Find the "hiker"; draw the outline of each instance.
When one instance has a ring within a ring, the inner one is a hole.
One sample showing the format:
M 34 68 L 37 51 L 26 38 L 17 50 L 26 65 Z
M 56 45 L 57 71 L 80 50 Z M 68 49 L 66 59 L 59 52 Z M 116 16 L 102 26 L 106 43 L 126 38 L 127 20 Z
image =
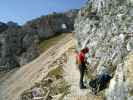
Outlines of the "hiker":
M 89 49 L 87 47 L 82 49 L 81 50 L 79 53 L 77 52 L 76 60 L 78 67 L 79 65 L 80 77 L 80 87 L 81 89 L 85 89 L 86 87 L 83 82 L 84 74 L 86 67 L 86 63 L 85 54 L 89 52 Z

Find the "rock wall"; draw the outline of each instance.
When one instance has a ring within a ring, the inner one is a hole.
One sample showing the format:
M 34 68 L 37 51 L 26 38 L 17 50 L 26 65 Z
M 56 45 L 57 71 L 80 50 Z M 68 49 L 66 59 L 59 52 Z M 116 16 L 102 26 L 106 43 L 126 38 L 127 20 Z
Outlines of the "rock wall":
M 133 66 L 133 52 L 132 52 L 130 53 L 129 53 L 124 62 L 124 64 L 120 64 L 117 68 L 113 79 L 111 80 L 109 88 L 106 93 L 107 99 L 108 100 L 132 100 L 133 98 L 133 91 L 132 93 L 133 89 L 133 68 L 132 70 Z
M 86 46 L 90 48 L 90 51 L 87 55 L 87 59 L 90 64 L 91 69 L 94 75 L 97 75 L 106 72 L 110 73 L 111 75 L 118 76 L 118 81 L 116 81 L 112 83 L 110 83 L 110 85 L 115 84 L 119 87 L 122 86 L 121 90 L 118 89 L 118 91 L 113 90 L 114 92 L 109 100 L 122 100 L 126 99 L 124 98 L 126 94 L 124 92 L 124 96 L 120 91 L 126 91 L 123 85 L 123 80 L 124 80 L 123 76 L 124 65 L 125 58 L 129 53 L 133 51 L 133 1 L 131 0 L 89 0 L 84 7 L 80 10 L 77 18 L 75 24 L 75 35 L 77 39 L 77 48 L 79 51 L 86 42 Z
M 34 32 L 32 31 L 34 30 L 26 30 L 22 28 L 18 27 L 7 27 L 9 28 L 5 31 L 1 33 L 0 34 L 0 70 L 7 70 L 24 65 L 25 64 L 37 57 L 39 54 L 38 49 L 37 51 L 37 46 L 33 46 L 38 44 L 37 41 L 39 42 L 39 40 L 38 35 Z

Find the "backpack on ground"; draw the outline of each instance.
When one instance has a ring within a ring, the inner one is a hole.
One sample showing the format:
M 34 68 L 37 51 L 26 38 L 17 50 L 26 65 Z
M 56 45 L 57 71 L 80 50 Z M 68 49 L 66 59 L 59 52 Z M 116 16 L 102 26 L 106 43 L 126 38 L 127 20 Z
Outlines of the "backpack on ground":
M 94 92 L 96 94 L 100 91 L 101 91 L 107 87 L 107 85 L 111 79 L 112 77 L 110 75 L 106 74 L 104 74 L 97 76 L 96 79 L 92 80 L 89 82 L 89 86 L 91 87 L 93 93 Z

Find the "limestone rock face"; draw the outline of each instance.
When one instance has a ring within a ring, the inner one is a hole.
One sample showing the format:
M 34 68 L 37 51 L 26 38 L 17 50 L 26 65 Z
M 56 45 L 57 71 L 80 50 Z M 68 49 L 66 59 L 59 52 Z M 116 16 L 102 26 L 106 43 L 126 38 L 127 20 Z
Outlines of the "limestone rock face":
M 57 13 L 55 12 L 46 16 L 41 16 L 41 17 L 30 21 L 25 24 L 25 27 L 29 27 L 36 30 L 38 33 L 41 39 L 42 38 L 48 38 L 52 36 L 57 35 L 60 33 L 66 32 L 70 32 L 73 31 L 74 27 L 74 21 L 76 16 L 78 12 L 78 10 L 72 10 L 68 11 L 64 13 Z M 66 25 L 65 26 L 65 27 L 62 26 Z
M 122 89 L 123 92 L 118 92 L 122 90 L 115 91 L 112 95 L 112 99 L 108 99 L 111 100 L 124 100 L 127 95 L 125 92 L 126 90 L 125 91 L 126 84 L 125 86 L 123 82 L 124 78 L 123 75 L 125 75 L 124 66 L 125 57 L 131 52 L 133 51 L 132 45 L 133 43 L 133 1 L 131 0 L 89 0 L 84 7 L 80 10 L 77 18 L 75 24 L 75 35 L 77 39 L 77 49 L 80 50 L 86 43 L 86 46 L 90 48 L 90 52 L 86 55 L 88 59 L 87 59 L 94 74 L 96 75 L 100 73 L 105 71 L 111 74 L 115 73 L 114 79 L 117 75 L 120 79 L 116 80 L 109 85 L 114 84 L 115 84 Z M 119 73 L 121 74 L 116 74 Z
M 124 80 L 125 76 L 124 67 L 123 65 L 119 65 L 117 68 L 113 79 L 111 80 L 109 88 L 107 92 L 108 93 L 107 96 L 107 100 L 125 100 L 127 95 L 127 91 L 128 91 L 125 81 L 124 83 L 125 79 Z
M 133 100 L 131 99 L 133 95 L 132 93 L 133 89 L 133 52 L 132 52 L 130 53 L 129 53 L 125 60 L 123 65 L 120 65 L 118 66 L 113 79 L 111 80 L 109 88 L 107 91 L 107 100 Z
M 17 27 L 9 27 L 8 29 L 0 34 L 0 69 L 2 70 L 7 69 L 11 69 L 15 67 L 19 67 L 21 65 L 25 64 L 30 61 L 38 55 L 40 54 L 36 52 L 35 51 L 34 49 L 38 47 L 33 46 L 33 43 L 35 46 L 35 41 L 36 41 L 40 38 L 37 38 L 37 34 L 30 30 L 30 31 L 22 29 L 23 28 Z M 24 56 L 24 54 L 27 55 L 32 55 L 29 57 L 28 58 Z M 24 63 L 19 63 L 22 62 L 24 60 L 28 61 Z M 28 49 L 30 48 L 35 48 L 33 49 Z

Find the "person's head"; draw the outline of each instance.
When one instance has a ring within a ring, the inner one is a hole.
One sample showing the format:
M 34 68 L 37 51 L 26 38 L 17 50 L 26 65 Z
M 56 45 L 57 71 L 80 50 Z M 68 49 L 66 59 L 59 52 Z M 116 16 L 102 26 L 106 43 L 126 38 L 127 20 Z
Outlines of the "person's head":
M 86 54 L 87 53 L 89 52 L 89 48 L 86 47 L 85 50 Z
M 89 48 L 85 47 L 87 48 L 82 49 L 81 52 L 86 53 L 90 52 L 89 51 Z

